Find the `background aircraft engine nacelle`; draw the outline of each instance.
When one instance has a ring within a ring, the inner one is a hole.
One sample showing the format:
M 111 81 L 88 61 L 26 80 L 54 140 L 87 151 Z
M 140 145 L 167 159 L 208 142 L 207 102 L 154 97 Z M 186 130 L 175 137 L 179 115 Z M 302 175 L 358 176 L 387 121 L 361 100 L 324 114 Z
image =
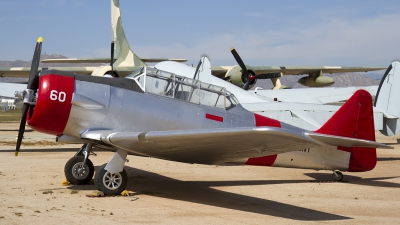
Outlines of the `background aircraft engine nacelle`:
M 297 82 L 305 86 L 312 87 L 324 87 L 331 86 L 335 82 L 332 78 L 325 76 L 306 76 L 308 77 L 303 77 L 298 80 Z
M 229 78 L 228 81 L 229 81 L 235 85 L 240 87 L 242 88 L 247 81 L 247 79 L 246 75 L 243 74 L 242 71 L 241 67 L 237 65 L 238 66 L 234 66 L 228 70 L 225 76 L 225 77 Z M 255 80 L 255 75 L 256 75 L 254 71 L 251 67 L 246 65 L 246 67 L 251 77 L 252 76 L 254 77 L 249 79 L 253 79 L 251 80 L 249 88 L 250 88 L 256 84 L 257 80 L 256 78 Z
M 112 70 L 111 66 L 100 66 L 93 70 L 93 71 L 91 75 L 94 76 L 106 76 L 106 75 L 114 77 L 120 77 L 119 72 L 115 70 Z
M 26 120 L 30 127 L 37 131 L 44 133 L 58 136 L 62 134 L 67 124 L 71 109 L 71 104 L 74 91 L 74 78 L 69 76 L 65 76 L 53 74 L 47 74 L 39 77 L 39 87 L 37 94 L 36 105 L 30 107 L 28 111 Z

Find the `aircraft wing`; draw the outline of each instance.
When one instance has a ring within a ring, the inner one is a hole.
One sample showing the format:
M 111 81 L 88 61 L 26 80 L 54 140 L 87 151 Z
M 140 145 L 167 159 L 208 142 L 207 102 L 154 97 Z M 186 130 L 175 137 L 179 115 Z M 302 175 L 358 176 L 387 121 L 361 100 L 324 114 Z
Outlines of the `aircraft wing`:
M 305 149 L 324 145 L 329 146 L 381 148 L 393 148 L 376 142 L 337 136 L 317 134 L 312 132 L 304 134 L 299 134 L 292 131 L 280 128 L 268 127 L 240 127 L 238 128 L 204 129 L 194 130 L 181 130 L 138 132 L 115 132 L 111 130 L 101 130 L 87 131 L 81 134 L 81 138 L 99 141 L 117 148 L 126 150 L 133 154 L 189 163 L 210 164 L 230 164 L 245 163 L 249 158 L 266 156 Z
M 289 67 L 267 66 L 256 66 L 251 68 L 253 68 L 257 74 L 276 73 L 282 72 L 282 74 L 300 75 L 319 72 L 321 70 L 325 73 L 333 73 L 356 72 L 363 72 L 386 69 L 385 68 L 375 67 Z M 29 75 L 30 67 L 9 67 L 5 68 L 0 68 L 0 77 L 28 77 Z M 52 59 L 42 60 L 42 62 L 51 63 L 109 63 L 110 59 L 105 58 L 83 59 L 78 59 L 71 58 L 67 59 Z M 54 70 L 67 70 L 76 73 L 87 75 L 91 75 L 98 67 L 42 67 Z M 212 66 L 211 69 L 213 75 L 221 78 L 225 77 L 226 73 L 233 66 Z M 140 67 L 138 66 L 121 66 L 116 69 L 123 77 L 136 70 Z M 170 61 L 185 62 L 187 59 L 158 58 L 140 58 L 144 62 L 151 62 Z M 40 71 L 43 68 L 39 68 Z
M 111 59 L 109 58 L 67 58 L 65 59 L 49 59 L 41 60 L 42 63 L 110 63 Z M 186 62 L 188 60 L 187 59 L 167 58 L 140 58 L 140 60 L 146 63 L 152 63 L 166 61 Z M 113 60 L 116 61 L 116 59 Z
M 80 138 L 84 138 L 101 141 L 106 144 L 114 146 L 120 149 L 124 149 L 134 154 L 160 158 L 189 163 L 214 164 L 245 163 L 248 158 L 264 156 L 289 152 L 312 147 L 319 146 L 318 142 L 304 136 L 281 128 L 263 127 L 256 128 L 243 127 L 241 128 L 207 129 L 195 130 L 149 131 L 151 132 L 114 132 L 107 130 L 88 131 L 82 134 Z
M 28 77 L 30 72 L 30 67 L 10 67 L 6 68 L 0 68 L 0 77 Z M 86 75 L 91 75 L 95 70 L 99 68 L 99 67 L 92 66 L 90 67 L 39 67 L 38 71 L 39 70 L 45 68 L 49 70 L 53 70 L 68 71 L 79 74 Z M 140 68 L 140 66 L 133 66 L 131 67 L 126 66 L 122 67 L 118 67 L 118 71 L 120 75 L 124 77 L 136 70 Z
M 274 73 L 281 73 L 284 75 L 299 75 L 317 73 L 321 71 L 324 73 L 334 73 L 357 72 L 364 72 L 387 69 L 380 67 L 352 67 L 330 66 L 303 67 L 299 66 L 250 66 L 257 74 L 257 75 L 261 74 Z M 226 73 L 233 66 L 213 66 L 211 67 L 213 75 L 219 77 L 223 77 Z
M 28 77 L 30 72 L 30 67 L 10 67 L 6 68 L 0 68 L 0 77 Z M 72 72 L 82 74 L 89 75 L 98 67 L 50 67 L 47 69 L 56 70 L 67 70 Z M 39 68 L 40 71 L 42 68 Z M 42 67 L 44 68 L 48 68 L 46 67 Z

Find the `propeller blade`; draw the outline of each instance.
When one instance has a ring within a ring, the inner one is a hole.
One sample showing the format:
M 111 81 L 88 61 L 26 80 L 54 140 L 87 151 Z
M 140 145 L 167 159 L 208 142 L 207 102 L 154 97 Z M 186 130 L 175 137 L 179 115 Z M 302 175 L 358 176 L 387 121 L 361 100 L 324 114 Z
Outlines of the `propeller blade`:
M 111 61 L 110 63 L 111 67 L 112 72 L 113 70 L 114 56 L 114 48 L 115 44 L 113 40 L 111 43 Z
M 231 48 L 231 52 L 238 64 L 242 69 L 242 73 L 245 73 L 248 77 L 248 72 L 246 67 L 244 63 L 241 58 L 237 52 L 234 48 Z
M 247 81 L 244 85 L 243 89 L 246 90 L 250 89 L 249 88 L 250 83 L 250 79 L 247 79 Z
M 28 103 L 25 103 L 23 106 L 22 112 L 22 116 L 18 133 L 18 135 L 16 147 L 15 156 L 17 156 L 19 152 L 22 141 L 23 136 L 24 134 L 26 122 L 26 118 L 29 105 Z
M 37 77 L 38 68 L 39 68 L 40 57 L 42 45 L 42 37 L 40 37 L 37 39 L 37 43 L 35 49 L 35 50 L 32 61 L 29 78 L 28 82 L 27 89 L 33 89 L 34 87 L 35 81 Z
M 231 48 L 231 52 L 238 64 L 241 68 L 242 70 L 242 72 L 247 78 L 246 84 L 245 82 L 243 89 L 245 90 L 248 90 L 250 85 L 251 80 L 250 79 L 248 71 L 244 63 L 241 58 L 237 52 L 234 48 Z
M 32 90 L 36 88 L 35 86 L 38 76 L 38 71 L 40 59 L 42 44 L 42 37 L 38 37 L 35 49 L 33 56 L 30 72 L 27 88 L 27 89 Z M 26 121 L 27 114 L 30 103 L 28 102 L 24 102 L 23 108 L 22 110 L 22 114 L 18 135 L 16 147 L 15 156 L 17 156 L 19 152 L 23 137 L 25 129 Z

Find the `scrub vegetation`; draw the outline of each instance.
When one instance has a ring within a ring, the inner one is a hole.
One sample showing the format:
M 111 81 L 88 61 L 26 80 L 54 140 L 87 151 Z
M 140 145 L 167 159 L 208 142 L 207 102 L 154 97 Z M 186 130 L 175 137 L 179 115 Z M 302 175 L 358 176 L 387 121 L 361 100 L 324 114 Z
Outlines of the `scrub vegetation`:
M 22 113 L 20 109 L 18 110 L 0 111 L 0 123 L 9 122 L 19 122 L 21 118 L 21 113 Z

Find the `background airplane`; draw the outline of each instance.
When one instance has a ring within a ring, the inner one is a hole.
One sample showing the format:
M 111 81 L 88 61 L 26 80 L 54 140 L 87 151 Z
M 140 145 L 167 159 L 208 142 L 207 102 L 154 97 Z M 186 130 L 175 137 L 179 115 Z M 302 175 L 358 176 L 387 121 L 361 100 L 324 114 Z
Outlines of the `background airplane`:
M 329 105 L 293 102 L 280 102 L 280 99 L 285 99 L 279 95 L 288 91 L 294 94 L 299 93 L 300 96 L 305 94 L 304 89 L 293 90 L 283 90 L 265 91 L 265 95 L 259 94 L 259 89 L 256 94 L 244 90 L 230 83 L 211 75 L 211 65 L 203 65 L 204 68 L 208 68 L 208 72 L 204 72 L 202 76 L 196 77 L 199 80 L 227 88 L 238 98 L 244 108 L 262 115 L 273 118 L 303 129 L 312 130 L 318 130 L 340 107 L 336 105 Z M 400 70 L 396 69 L 400 63 L 395 60 L 387 69 L 376 94 L 380 98 L 375 98 L 374 118 L 375 128 L 385 135 L 390 136 L 394 135 L 399 132 L 400 128 L 399 124 L 400 112 L 400 108 L 398 104 L 398 90 L 400 90 Z M 156 64 L 155 68 L 177 74 L 194 74 L 195 69 L 184 65 L 180 63 L 166 61 Z M 318 97 L 320 92 L 335 90 L 338 95 L 337 99 L 345 100 L 358 89 L 362 89 L 362 87 L 352 88 L 347 89 L 325 88 L 316 90 L 315 95 L 305 99 L 310 99 Z M 322 97 L 326 94 L 331 94 L 330 100 L 335 93 L 325 93 L 320 96 Z
M 241 66 L 237 65 L 235 66 L 212 66 L 212 74 L 218 77 L 233 83 L 238 86 L 247 89 L 255 85 L 258 79 L 271 79 L 275 89 L 285 88 L 280 82 L 279 77 L 286 75 L 298 75 L 307 74 L 310 76 L 301 78 L 297 81 L 305 86 L 314 87 L 324 87 L 332 85 L 335 81 L 331 78 L 323 75 L 325 73 L 364 72 L 386 69 L 379 67 L 352 67 L 330 66 L 315 66 L 307 67 L 303 66 L 299 67 L 291 66 L 250 66 L 246 65 L 246 73 L 244 73 Z M 148 59 L 140 58 L 131 50 L 125 36 L 125 33 L 122 26 L 122 20 L 120 10 L 120 4 L 118 0 L 111 0 L 111 16 L 112 38 L 111 52 L 111 58 L 94 58 L 78 59 L 74 58 L 68 59 L 49 59 L 41 61 L 46 62 L 69 63 L 73 62 L 82 63 L 111 63 L 111 66 L 106 65 L 95 67 L 70 67 L 66 68 L 60 67 L 56 68 L 52 67 L 48 69 L 66 70 L 82 74 L 98 76 L 103 76 L 109 74 L 113 76 L 124 77 L 149 62 L 157 62 L 169 60 L 181 62 L 186 59 L 168 59 L 152 58 Z M 29 73 L 29 68 L 0 68 L 0 76 L 5 76 L 26 77 Z M 250 77 L 244 74 L 251 74 Z
M 189 163 L 214 164 L 240 164 L 266 166 L 276 166 L 333 170 L 333 178 L 337 180 L 344 179 L 340 171 L 361 172 L 372 170 L 376 164 L 376 148 L 392 148 L 375 141 L 371 94 L 362 90 L 357 91 L 335 114 L 332 118 L 319 129 L 313 132 L 298 128 L 248 111 L 243 108 L 229 89 L 148 67 L 144 67 L 125 78 L 111 78 L 80 75 L 66 71 L 44 70 L 38 73 L 38 67 L 42 41 L 39 37 L 34 54 L 27 89 L 17 95 L 24 103 L 16 150 L 18 156 L 26 122 L 36 131 L 58 136 L 58 140 L 85 144 L 65 165 L 65 175 L 72 184 L 88 184 L 94 173 L 94 166 L 89 157 L 93 146 L 103 147 L 116 152 L 109 162 L 100 167 L 94 178 L 95 188 L 109 195 L 120 194 L 125 188 L 128 180 L 124 167 L 127 155 L 131 154 Z M 208 74 L 210 63 L 206 57 L 202 57 L 201 64 L 195 72 L 194 76 L 202 77 L 204 72 Z M 180 75 L 192 68 L 184 65 Z M 295 160 L 282 157 L 286 153 L 291 154 Z M 292 152 L 301 152 L 307 155 L 300 156 Z

